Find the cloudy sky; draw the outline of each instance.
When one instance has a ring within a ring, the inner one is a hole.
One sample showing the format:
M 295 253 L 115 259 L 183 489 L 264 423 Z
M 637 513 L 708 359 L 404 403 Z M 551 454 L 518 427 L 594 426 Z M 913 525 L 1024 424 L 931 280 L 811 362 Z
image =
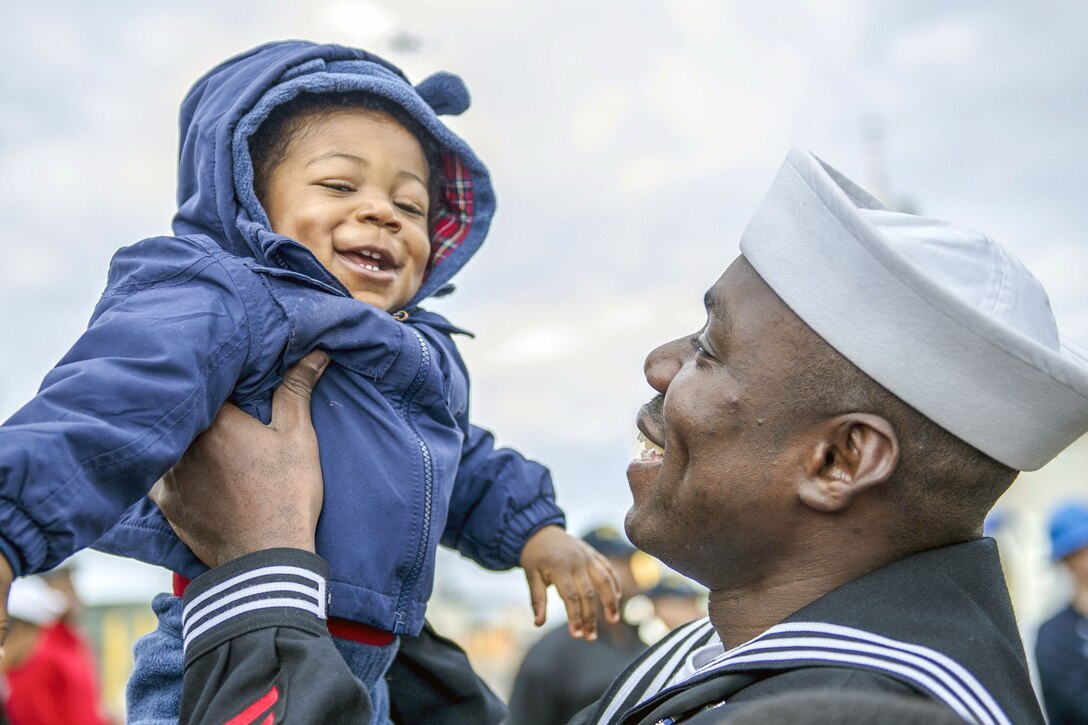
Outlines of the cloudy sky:
M 989 1 L 880 3 L 858 0 L 782 2 L 532 0 L 236 2 L 68 2 L 11 4 L 0 32 L 0 169 L 0 419 L 17 410 L 84 327 L 116 248 L 167 231 L 173 207 L 177 103 L 197 76 L 227 56 L 272 39 L 298 37 L 362 46 L 398 62 L 416 81 L 441 68 L 464 76 L 475 105 L 453 123 L 491 167 L 500 204 L 488 243 L 458 279 L 459 291 L 438 308 L 479 336 L 461 347 L 474 373 L 475 419 L 496 431 L 500 440 L 550 464 L 575 530 L 599 521 L 621 522 L 628 498 L 623 470 L 633 451 L 633 413 L 650 393 L 640 374 L 643 357 L 652 347 L 701 325 L 701 295 L 736 254 L 738 236 L 789 147 L 803 145 L 891 201 L 986 231 L 1021 256 L 1048 288 L 1060 324 L 1077 339 L 1088 344 L 1088 204 L 1088 57 L 1083 46 L 1088 4 L 1056 0 L 1045 5 Z

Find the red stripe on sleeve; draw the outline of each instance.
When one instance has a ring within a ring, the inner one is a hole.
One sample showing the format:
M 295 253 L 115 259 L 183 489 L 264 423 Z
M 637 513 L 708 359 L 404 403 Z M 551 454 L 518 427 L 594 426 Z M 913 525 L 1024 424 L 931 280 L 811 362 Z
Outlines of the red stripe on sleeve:
M 259 699 L 247 707 L 235 717 L 224 723 L 224 725 L 251 725 L 256 722 L 257 718 L 278 701 L 279 696 L 278 687 L 274 684 L 271 689 Z M 272 715 L 270 712 L 267 717 L 262 721 L 261 725 L 272 723 Z

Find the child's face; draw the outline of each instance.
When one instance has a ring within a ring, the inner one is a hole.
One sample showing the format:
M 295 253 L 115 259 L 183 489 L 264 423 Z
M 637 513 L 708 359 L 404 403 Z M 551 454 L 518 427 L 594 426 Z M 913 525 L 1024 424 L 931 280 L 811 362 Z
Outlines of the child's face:
M 270 175 L 267 193 L 262 201 L 273 230 L 304 244 L 355 298 L 389 311 L 398 310 L 414 296 L 421 284 L 430 254 L 428 227 L 428 168 L 420 145 L 413 135 L 385 114 L 363 111 L 339 111 L 309 119 L 302 134 L 291 141 L 288 153 Z

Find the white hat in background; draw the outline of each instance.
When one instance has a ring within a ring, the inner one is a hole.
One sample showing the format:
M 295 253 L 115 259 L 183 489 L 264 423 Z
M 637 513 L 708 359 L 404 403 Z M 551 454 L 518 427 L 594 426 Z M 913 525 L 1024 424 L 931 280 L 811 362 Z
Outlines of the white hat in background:
M 16 579 L 12 584 L 8 601 L 8 612 L 10 617 L 41 626 L 46 626 L 58 620 L 67 609 L 67 600 L 62 594 L 54 590 L 38 577 Z
M 1038 469 L 1088 430 L 1088 354 L 1058 333 L 1045 290 L 1016 257 L 984 235 L 941 221 L 891 211 L 844 176 L 805 150 L 793 149 L 741 238 L 741 252 L 765 281 L 806 324 L 864 372 L 915 409 L 962 440 L 1018 471 Z

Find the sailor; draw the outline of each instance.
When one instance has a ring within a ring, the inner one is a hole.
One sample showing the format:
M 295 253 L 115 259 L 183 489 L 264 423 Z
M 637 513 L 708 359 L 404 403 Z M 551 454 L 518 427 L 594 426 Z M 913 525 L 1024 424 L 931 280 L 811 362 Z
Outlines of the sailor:
M 637 723 L 713 721 L 751 702 L 808 689 L 879 693 L 939 700 L 969 723 L 1042 723 L 993 540 L 982 538 L 983 517 L 1021 470 L 1036 470 L 1088 429 L 1088 365 L 1082 352 L 1059 335 L 1043 287 L 1014 256 L 984 235 L 946 222 L 891 211 L 808 151 L 793 150 L 743 235 L 740 256 L 706 295 L 707 323 L 699 332 L 655 349 L 646 362 L 647 379 L 660 393 L 638 416 L 649 450 L 627 471 L 634 499 L 626 524 L 633 543 L 710 588 L 709 618 L 678 629 L 632 665 L 580 722 Z
M 601 700 L 575 717 L 577 723 L 714 723 L 754 703 L 809 690 L 937 703 L 966 721 L 1001 725 L 1042 723 L 995 546 L 981 535 L 984 516 L 1021 470 L 1036 470 L 1088 430 L 1088 356 L 1059 334 L 1043 288 L 1014 256 L 984 235 L 945 222 L 891 211 L 806 150 L 793 150 L 744 233 L 740 254 L 704 297 L 708 319 L 701 329 L 652 351 L 645 364 L 647 381 L 660 393 L 637 416 L 645 451 L 627 470 L 633 501 L 625 525 L 632 543 L 709 589 L 709 617 L 676 629 L 627 668 Z M 174 485 L 250 491 L 242 500 L 279 497 L 266 514 L 242 516 L 223 509 L 194 516 L 167 494 L 161 503 L 184 539 L 203 557 L 257 551 L 196 583 L 188 617 L 234 621 L 233 630 L 192 622 L 204 638 L 186 672 L 186 693 L 192 703 L 223 685 L 259 690 L 260 671 L 223 668 L 257 632 L 239 636 L 248 615 L 215 602 L 256 568 L 274 566 L 281 553 L 257 550 L 279 545 L 309 548 L 304 522 L 283 501 L 311 495 L 316 467 L 304 401 L 315 367 L 292 382 L 291 425 L 212 431 Z M 315 672 L 328 659 L 314 653 L 261 671 Z M 318 627 L 311 627 L 307 648 L 327 649 Z M 268 614 L 251 629 L 277 627 Z

